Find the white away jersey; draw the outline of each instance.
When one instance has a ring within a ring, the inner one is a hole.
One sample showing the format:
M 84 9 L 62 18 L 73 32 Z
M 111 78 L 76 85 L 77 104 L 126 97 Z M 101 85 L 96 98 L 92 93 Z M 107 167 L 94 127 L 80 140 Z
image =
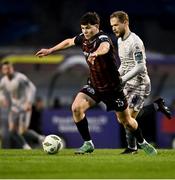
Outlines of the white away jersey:
M 125 75 L 126 73 L 130 71 L 134 68 L 136 64 L 143 63 L 145 64 L 144 72 L 139 73 L 134 77 L 126 82 L 129 84 L 136 85 L 148 83 L 150 82 L 150 80 L 148 76 L 146 65 L 146 60 L 145 49 L 142 41 L 135 33 L 131 32 L 131 34 L 124 40 L 123 41 L 120 37 L 118 40 L 118 53 L 120 58 L 121 64 L 119 70 L 121 76 Z
M 34 85 L 24 74 L 17 72 L 15 72 L 11 80 L 6 76 L 2 77 L 1 81 L 0 82 L 0 90 L 3 91 L 3 92 L 10 102 L 11 106 L 16 106 L 16 107 L 21 109 L 26 101 L 29 102 L 33 103 L 35 95 L 36 89 Z

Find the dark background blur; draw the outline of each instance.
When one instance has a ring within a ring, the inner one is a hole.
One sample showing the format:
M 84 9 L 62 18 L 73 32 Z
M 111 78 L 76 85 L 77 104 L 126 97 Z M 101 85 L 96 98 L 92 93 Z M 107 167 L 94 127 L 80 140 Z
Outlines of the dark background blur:
M 43 1 L 39 0 L 0 0 L 0 20 L 1 24 L 0 33 L 0 45 L 13 46 L 11 45 L 34 46 L 49 45 L 57 42 L 67 37 L 72 37 L 80 32 L 79 23 L 79 18 L 87 11 L 96 11 L 101 17 L 101 28 L 106 32 L 111 33 L 111 29 L 109 23 L 109 17 L 112 12 L 118 10 L 123 10 L 129 13 L 131 30 L 140 36 L 144 42 L 147 50 L 151 50 L 168 54 L 174 54 L 175 50 L 174 40 L 175 41 L 175 0 L 156 0 L 152 1 L 148 0 L 144 0 L 140 1 L 136 0 L 107 0 L 109 1 L 101 0 L 83 0 L 47 0 Z

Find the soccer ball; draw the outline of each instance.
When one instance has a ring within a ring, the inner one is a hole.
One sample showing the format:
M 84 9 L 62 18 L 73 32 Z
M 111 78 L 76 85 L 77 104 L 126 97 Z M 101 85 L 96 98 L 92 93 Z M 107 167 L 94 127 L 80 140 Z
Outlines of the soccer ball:
M 55 154 L 60 150 L 63 148 L 63 144 L 61 138 L 59 136 L 55 135 L 51 134 L 53 135 L 50 135 L 46 136 L 42 144 L 43 148 L 44 151 L 49 154 Z

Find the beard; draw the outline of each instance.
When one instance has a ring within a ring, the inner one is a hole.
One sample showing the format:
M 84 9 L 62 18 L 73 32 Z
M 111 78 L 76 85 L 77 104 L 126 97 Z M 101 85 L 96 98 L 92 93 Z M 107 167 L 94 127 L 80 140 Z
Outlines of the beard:
M 124 30 L 120 32 L 118 36 L 119 37 L 123 38 L 125 34 L 125 31 Z

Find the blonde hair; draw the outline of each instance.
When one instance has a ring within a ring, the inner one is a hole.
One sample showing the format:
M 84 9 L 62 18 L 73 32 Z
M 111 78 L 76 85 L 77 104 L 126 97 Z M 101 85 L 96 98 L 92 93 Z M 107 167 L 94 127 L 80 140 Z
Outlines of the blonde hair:
M 124 21 L 128 21 L 129 23 L 129 17 L 127 13 L 123 11 L 116 11 L 112 13 L 110 17 L 110 19 L 113 18 L 118 18 L 121 23 L 124 23 Z

